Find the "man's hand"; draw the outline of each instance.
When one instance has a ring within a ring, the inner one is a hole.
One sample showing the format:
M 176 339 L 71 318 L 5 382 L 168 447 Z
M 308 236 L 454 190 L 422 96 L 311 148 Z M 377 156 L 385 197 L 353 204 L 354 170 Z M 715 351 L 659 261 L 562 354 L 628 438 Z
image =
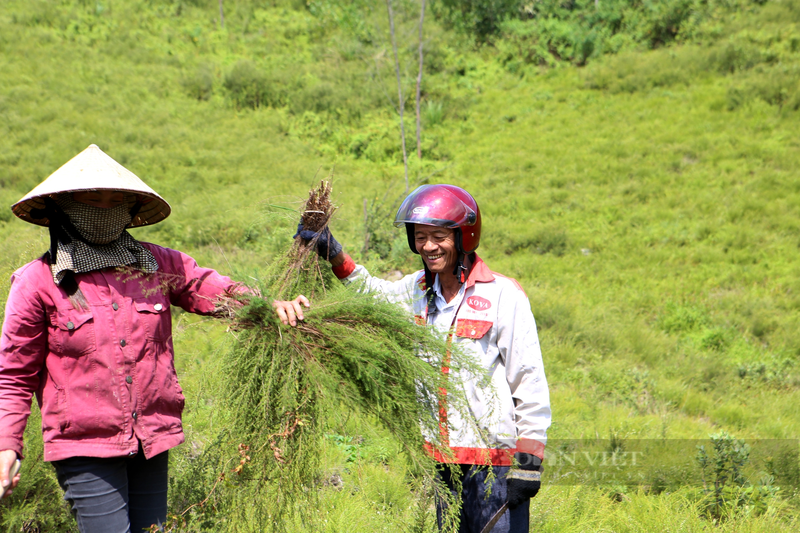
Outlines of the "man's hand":
M 507 476 L 507 488 L 509 508 L 513 509 L 527 500 L 534 497 L 539 491 L 541 484 L 541 459 L 535 455 L 517 452 L 515 455 L 518 465 L 511 469 Z
M 301 304 L 307 308 L 310 308 L 310 302 L 305 296 L 301 295 L 291 301 L 273 301 L 273 306 L 277 313 L 279 318 L 284 325 L 296 326 L 298 320 L 303 320 L 304 318 Z
M 299 236 L 306 241 L 312 241 L 316 240 L 316 247 L 318 255 L 323 259 L 330 261 L 342 252 L 342 246 L 332 235 L 328 227 L 317 233 L 310 230 L 306 230 L 301 222 L 298 226 L 294 239 Z
M 14 488 L 18 485 L 20 478 L 18 471 L 18 464 L 16 452 L 12 450 L 4 450 L 0 452 L 0 492 L 3 498 L 7 497 L 12 494 Z

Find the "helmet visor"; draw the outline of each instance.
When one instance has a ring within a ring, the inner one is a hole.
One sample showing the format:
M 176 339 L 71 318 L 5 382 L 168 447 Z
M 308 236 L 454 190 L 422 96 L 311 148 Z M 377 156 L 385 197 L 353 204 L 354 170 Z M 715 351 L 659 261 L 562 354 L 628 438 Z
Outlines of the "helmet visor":
M 476 212 L 455 195 L 446 189 L 431 185 L 423 185 L 411 193 L 404 201 L 399 209 L 394 222 L 396 227 L 407 223 L 429 225 L 450 228 L 474 225 L 477 219 Z

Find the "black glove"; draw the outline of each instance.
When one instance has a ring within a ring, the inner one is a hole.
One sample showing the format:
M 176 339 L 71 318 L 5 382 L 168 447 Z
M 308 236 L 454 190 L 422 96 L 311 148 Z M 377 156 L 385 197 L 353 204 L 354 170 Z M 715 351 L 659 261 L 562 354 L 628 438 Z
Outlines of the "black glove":
M 507 489 L 509 508 L 512 509 L 523 503 L 537 494 L 541 485 L 540 477 L 542 468 L 540 458 L 534 455 L 525 453 L 516 453 L 515 456 L 518 465 L 510 470 L 507 476 Z
M 298 225 L 297 231 L 293 238 L 297 238 L 298 236 L 307 241 L 316 241 L 317 252 L 320 257 L 326 260 L 330 260 L 338 255 L 342 252 L 342 246 L 332 235 L 327 226 L 321 232 L 316 232 L 309 230 L 305 230 L 301 221 Z

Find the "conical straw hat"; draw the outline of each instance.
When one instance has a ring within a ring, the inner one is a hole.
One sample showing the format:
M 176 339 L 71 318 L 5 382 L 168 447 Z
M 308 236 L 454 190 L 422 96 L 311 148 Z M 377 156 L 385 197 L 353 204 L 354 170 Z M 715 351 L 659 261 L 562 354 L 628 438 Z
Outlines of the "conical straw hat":
M 24 221 L 43 226 L 49 226 L 49 219 L 45 217 L 35 218 L 30 212 L 35 209 L 42 209 L 46 206 L 42 198 L 60 193 L 91 190 L 110 190 L 133 193 L 141 197 L 143 205 L 128 227 L 134 227 L 153 224 L 165 219 L 171 212 L 169 204 L 139 178 L 102 151 L 96 145 L 92 144 L 61 167 L 11 207 L 15 215 Z

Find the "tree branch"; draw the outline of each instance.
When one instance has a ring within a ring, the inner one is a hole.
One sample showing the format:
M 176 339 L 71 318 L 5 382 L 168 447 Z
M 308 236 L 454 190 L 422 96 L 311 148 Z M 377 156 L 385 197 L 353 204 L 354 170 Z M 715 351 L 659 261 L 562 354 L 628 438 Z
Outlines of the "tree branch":
M 421 0 L 421 4 L 419 28 L 419 66 L 416 89 L 416 130 L 417 152 L 418 159 L 421 160 L 421 129 L 420 114 L 421 92 L 421 86 L 423 74 L 423 26 L 425 11 L 425 0 Z
M 392 9 L 392 0 L 386 0 L 390 26 L 390 31 L 395 63 L 398 91 L 398 107 L 400 119 L 401 138 L 405 176 L 405 189 L 407 193 L 409 188 L 408 171 L 408 164 L 403 117 L 404 113 L 404 103 L 402 94 L 402 90 L 400 69 L 395 34 L 393 10 Z

